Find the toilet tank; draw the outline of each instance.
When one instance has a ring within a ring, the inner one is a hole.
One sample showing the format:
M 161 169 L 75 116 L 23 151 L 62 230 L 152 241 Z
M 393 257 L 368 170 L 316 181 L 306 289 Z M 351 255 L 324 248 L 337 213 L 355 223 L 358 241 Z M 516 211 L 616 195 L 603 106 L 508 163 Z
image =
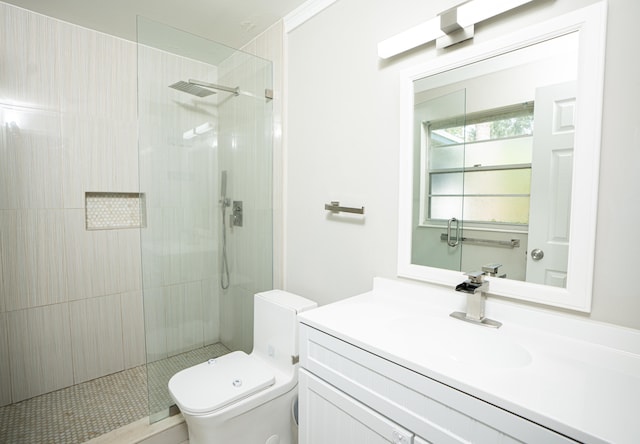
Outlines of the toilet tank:
M 297 314 L 318 306 L 315 302 L 297 295 L 281 290 L 272 290 L 265 292 L 257 293 L 254 297 L 254 344 L 253 353 L 258 354 L 269 360 L 273 359 L 276 366 L 285 368 L 293 366 L 292 357 L 298 357 L 298 341 Z

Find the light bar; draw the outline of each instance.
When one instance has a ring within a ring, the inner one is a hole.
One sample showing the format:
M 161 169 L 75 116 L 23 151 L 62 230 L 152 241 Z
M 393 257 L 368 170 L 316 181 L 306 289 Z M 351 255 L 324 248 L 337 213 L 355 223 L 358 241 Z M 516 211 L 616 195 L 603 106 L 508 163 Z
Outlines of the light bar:
M 480 22 L 503 13 L 532 1 L 533 0 L 471 0 L 445 11 L 428 21 L 414 27 L 383 41 L 378 44 L 378 54 L 380 58 L 386 59 L 435 40 L 438 48 L 443 48 L 474 37 L 474 25 Z

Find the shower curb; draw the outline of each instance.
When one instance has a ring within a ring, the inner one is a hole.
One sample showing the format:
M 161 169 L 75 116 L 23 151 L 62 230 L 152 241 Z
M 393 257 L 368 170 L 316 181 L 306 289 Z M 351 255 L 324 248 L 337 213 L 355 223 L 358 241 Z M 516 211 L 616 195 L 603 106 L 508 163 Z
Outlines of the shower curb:
M 145 417 L 137 421 L 85 442 L 84 444 L 109 444 L 113 443 L 132 444 L 181 444 L 188 443 L 188 433 L 186 424 L 182 415 L 178 414 L 149 425 L 149 418 Z

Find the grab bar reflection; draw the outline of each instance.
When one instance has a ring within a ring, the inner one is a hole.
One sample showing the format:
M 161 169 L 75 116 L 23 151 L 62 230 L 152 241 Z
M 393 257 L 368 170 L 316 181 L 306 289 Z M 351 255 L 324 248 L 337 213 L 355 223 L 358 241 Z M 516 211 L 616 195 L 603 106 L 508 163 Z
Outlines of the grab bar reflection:
M 454 218 L 452 218 L 448 220 L 446 237 L 447 244 L 452 247 L 454 247 L 458 245 L 460 241 L 459 230 L 459 223 L 458 219 Z M 452 223 L 454 223 L 455 221 L 456 227 L 456 233 L 455 238 L 452 239 L 451 235 L 451 231 Z
M 364 207 L 359 208 L 347 207 L 340 206 L 339 201 L 331 201 L 331 203 L 324 205 L 325 210 L 331 211 L 333 213 L 338 213 L 342 212 L 360 214 L 364 214 Z
M 476 245 L 491 246 L 495 247 L 508 248 L 520 248 L 520 239 L 500 240 L 482 239 L 462 237 L 458 238 L 452 238 L 446 233 L 442 233 L 440 237 L 441 241 L 445 241 L 452 246 L 457 245 L 458 241 L 459 242 Z M 451 245 L 452 240 L 456 244 Z

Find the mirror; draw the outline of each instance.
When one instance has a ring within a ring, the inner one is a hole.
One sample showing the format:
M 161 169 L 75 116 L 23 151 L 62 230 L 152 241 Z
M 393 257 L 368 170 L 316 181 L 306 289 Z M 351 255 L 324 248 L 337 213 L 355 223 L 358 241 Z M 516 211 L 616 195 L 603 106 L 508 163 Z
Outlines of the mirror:
M 462 271 L 479 270 L 486 264 L 501 264 L 497 274 L 504 277 L 566 288 L 569 235 L 575 99 L 575 83 L 577 76 L 578 35 L 574 32 L 559 37 L 442 73 L 414 81 L 414 196 L 419 197 L 414 203 L 411 262 L 415 264 Z M 542 258 L 535 259 L 528 250 L 541 252 Z
M 398 275 L 453 286 L 463 279 L 461 272 L 479 270 L 484 266 L 492 272 L 490 293 L 583 311 L 590 311 L 594 244 L 604 56 L 604 34 L 606 6 L 595 4 L 495 41 L 469 47 L 437 58 L 429 63 L 403 73 L 399 251 Z

